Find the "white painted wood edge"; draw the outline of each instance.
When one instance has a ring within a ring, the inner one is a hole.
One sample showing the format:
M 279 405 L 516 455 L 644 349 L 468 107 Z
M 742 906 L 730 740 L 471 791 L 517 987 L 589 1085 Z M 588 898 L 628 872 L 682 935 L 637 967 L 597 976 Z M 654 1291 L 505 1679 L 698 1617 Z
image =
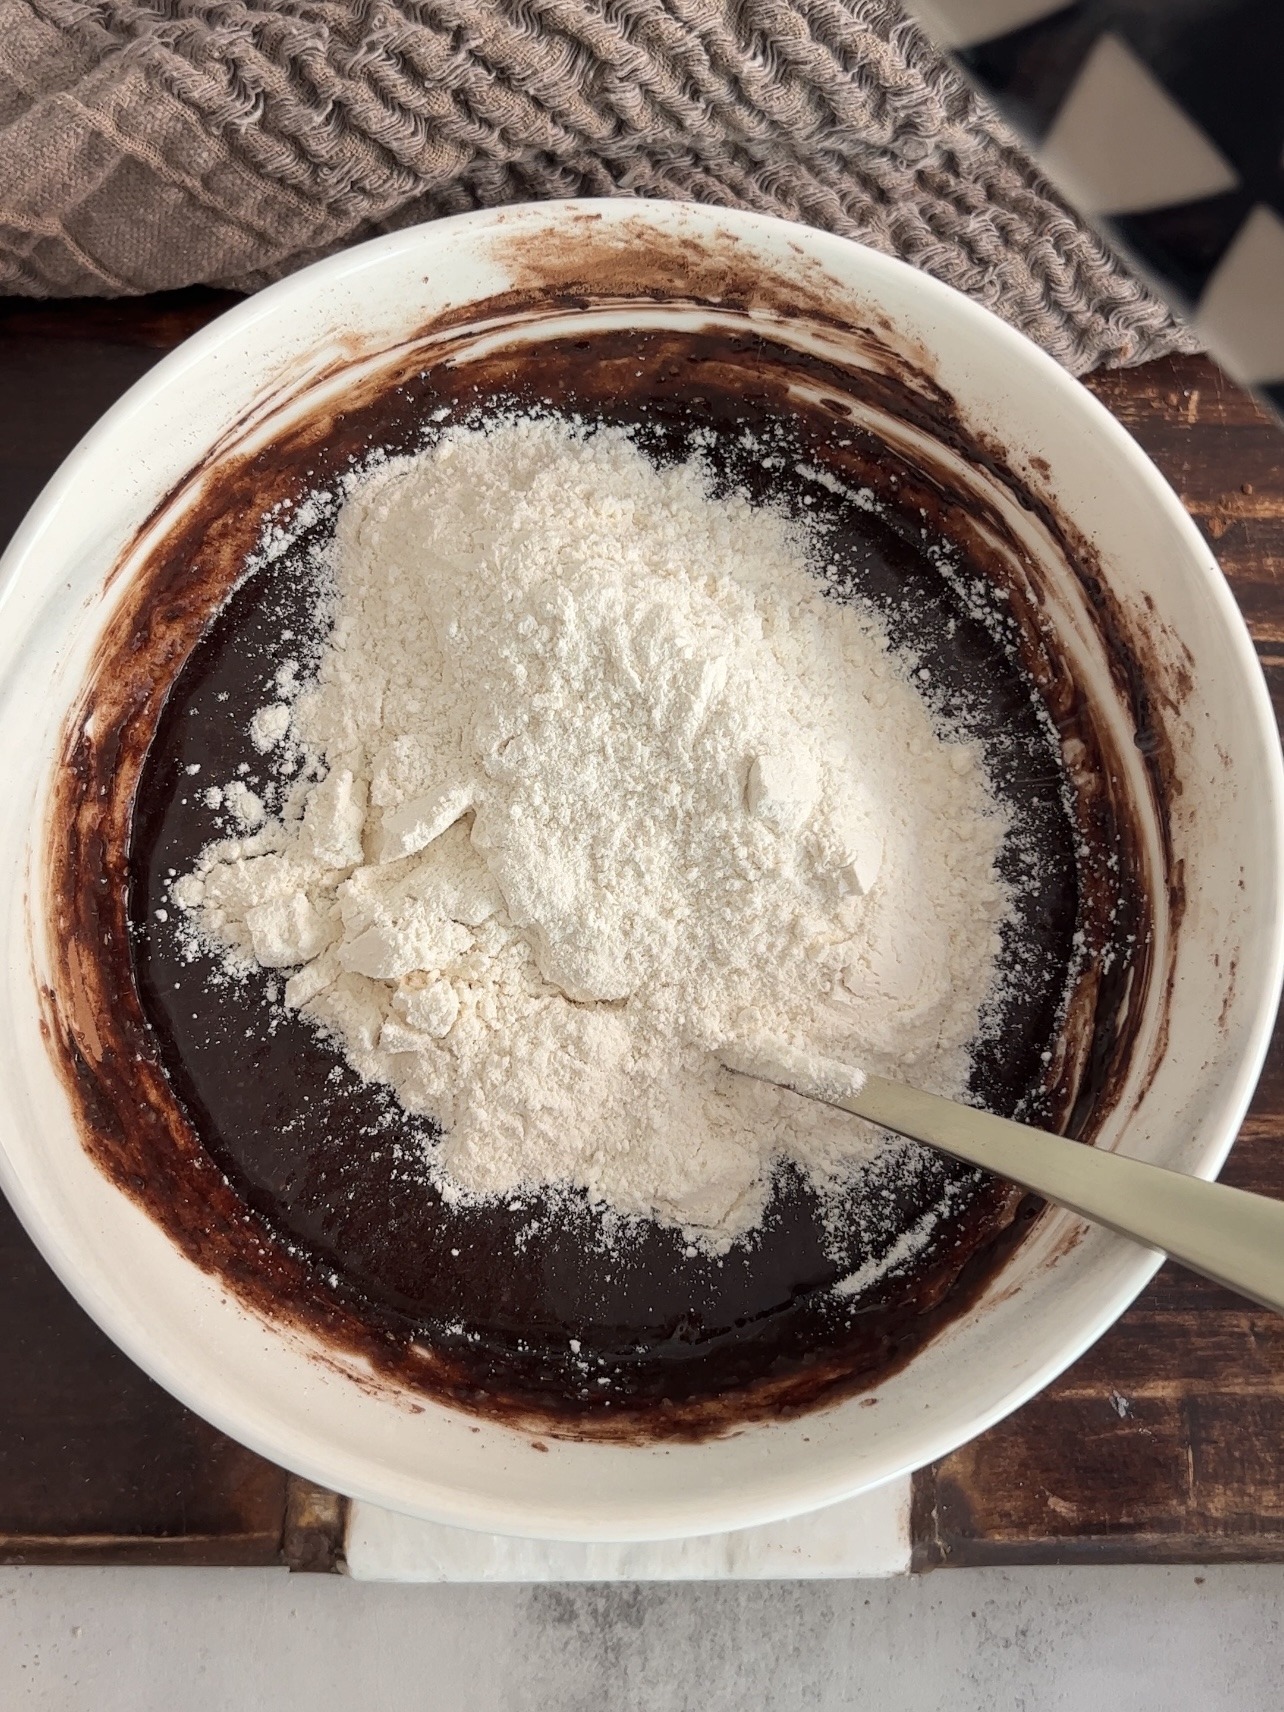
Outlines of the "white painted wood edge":
M 532 1540 L 447 1526 L 401 1515 L 360 1500 L 351 1503 L 345 1542 L 348 1575 L 361 1581 L 460 1583 L 875 1578 L 908 1573 L 910 1566 L 910 1480 L 907 1476 L 841 1503 L 784 1521 L 735 1531 L 667 1541 L 595 1543 Z

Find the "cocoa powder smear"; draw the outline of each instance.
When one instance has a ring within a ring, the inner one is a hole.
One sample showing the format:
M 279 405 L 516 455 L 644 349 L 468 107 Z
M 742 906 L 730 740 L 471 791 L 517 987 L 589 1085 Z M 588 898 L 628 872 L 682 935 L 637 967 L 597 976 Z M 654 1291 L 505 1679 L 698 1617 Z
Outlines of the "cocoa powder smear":
M 950 400 L 901 352 L 861 366 L 799 350 L 790 326 L 738 323 L 725 277 L 722 308 L 698 326 L 531 336 L 550 304 L 546 289 L 492 306 L 491 323 L 512 320 L 513 336 L 472 352 L 467 328 L 436 330 L 250 455 L 227 449 L 196 478 L 195 498 L 135 573 L 70 729 L 55 813 L 49 902 L 61 964 L 48 1004 L 51 1032 L 93 1156 L 197 1264 L 219 1274 L 250 1306 L 368 1360 L 386 1379 L 466 1409 L 543 1430 L 622 1439 L 701 1436 L 868 1388 L 906 1360 L 976 1296 L 1038 1212 L 1007 1185 L 922 1151 L 864 1172 L 844 1235 L 803 1172 L 781 1169 L 753 1238 L 713 1254 L 672 1224 L 638 1221 L 626 1239 L 584 1193 L 455 1204 L 420 1167 L 426 1124 L 352 1069 L 339 1046 L 282 1006 L 271 970 L 228 981 L 212 951 L 192 958 L 171 923 L 173 877 L 189 872 L 220 827 L 201 787 L 262 768 L 250 728 L 282 663 L 325 642 L 316 565 L 334 525 L 334 506 L 299 510 L 376 450 L 397 457 L 502 411 L 545 410 L 628 431 L 658 465 L 705 456 L 723 490 L 818 519 L 836 568 L 831 595 L 871 603 L 893 647 L 921 661 L 938 718 L 976 743 L 1008 824 L 997 862 L 1015 902 L 998 957 L 993 1017 L 973 1045 L 969 1095 L 991 1108 L 1090 1138 L 1127 1056 L 1149 971 L 1150 879 L 1104 731 L 993 541 L 1006 525 L 951 479 L 948 460 L 909 459 L 858 425 L 854 404 L 874 403 L 968 456 L 1056 531 L 1056 518 L 1005 471 L 996 447 L 967 439 Z M 1144 754 L 1148 729 L 1140 672 L 1119 634 L 1081 542 L 1060 543 L 1085 583 Z M 850 1295 L 833 1289 L 917 1226 L 931 1233 L 911 1259 Z M 1152 755 L 1153 790 L 1163 796 L 1163 755 Z M 853 506 L 850 491 L 871 490 L 876 508 Z M 276 526 L 281 547 L 264 556 L 265 528 Z M 763 460 L 765 438 L 788 454 Z

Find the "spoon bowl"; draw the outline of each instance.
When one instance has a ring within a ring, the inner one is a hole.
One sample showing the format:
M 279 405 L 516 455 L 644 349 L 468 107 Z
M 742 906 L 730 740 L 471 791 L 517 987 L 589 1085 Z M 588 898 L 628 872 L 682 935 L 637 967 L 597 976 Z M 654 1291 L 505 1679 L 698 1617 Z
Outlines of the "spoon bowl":
M 1284 1203 L 1088 1146 L 897 1082 L 774 1045 L 722 1058 L 728 1069 L 784 1087 L 1004 1177 L 1119 1234 L 1160 1253 L 1273 1310 L 1284 1313 Z

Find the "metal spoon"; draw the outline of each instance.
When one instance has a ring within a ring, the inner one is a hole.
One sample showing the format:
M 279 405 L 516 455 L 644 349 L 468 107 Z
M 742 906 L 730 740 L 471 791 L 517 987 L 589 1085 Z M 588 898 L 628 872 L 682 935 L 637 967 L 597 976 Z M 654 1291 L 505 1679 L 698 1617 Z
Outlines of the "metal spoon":
M 1094 1148 L 824 1059 L 774 1045 L 721 1054 L 727 1069 L 788 1088 L 993 1172 L 1118 1233 L 1155 1250 L 1269 1308 L 1284 1313 L 1284 1203 Z

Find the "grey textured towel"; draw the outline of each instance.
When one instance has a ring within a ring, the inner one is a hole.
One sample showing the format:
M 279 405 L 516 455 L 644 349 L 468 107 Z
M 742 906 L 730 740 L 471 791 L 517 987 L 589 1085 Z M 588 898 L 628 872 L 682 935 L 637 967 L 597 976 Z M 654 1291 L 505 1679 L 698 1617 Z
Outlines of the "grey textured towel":
M 908 260 L 989 305 L 1078 373 L 1101 363 L 1136 362 L 1194 342 L 1059 201 L 1008 132 L 887 0 L 279 0 L 0 0 L 0 291 L 36 295 L 126 294 L 207 282 L 251 289 L 357 239 L 452 211 L 533 198 L 626 194 L 683 198 L 757 209 L 845 233 Z

